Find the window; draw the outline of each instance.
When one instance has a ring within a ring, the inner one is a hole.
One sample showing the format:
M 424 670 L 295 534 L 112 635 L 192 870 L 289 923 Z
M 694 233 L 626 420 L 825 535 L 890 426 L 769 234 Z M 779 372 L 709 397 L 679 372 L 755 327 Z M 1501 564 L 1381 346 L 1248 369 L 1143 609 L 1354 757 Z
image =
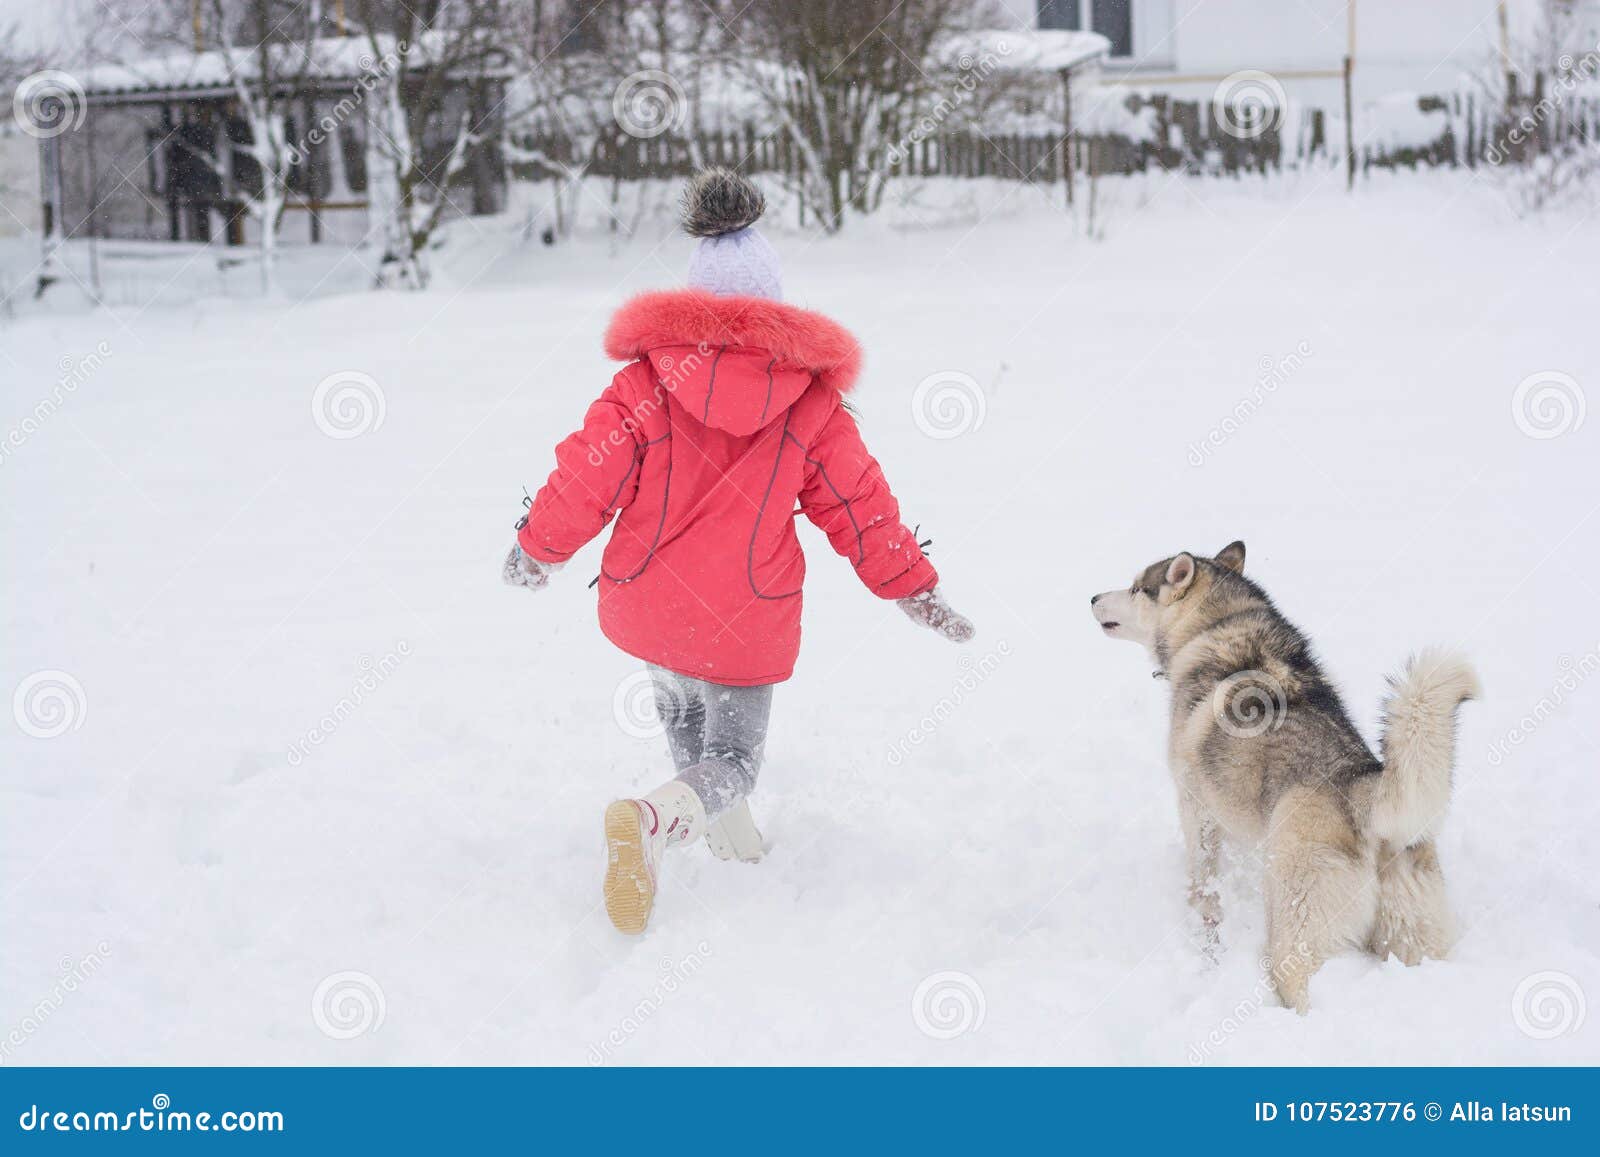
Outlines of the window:
M 1038 28 L 1050 30 L 1080 30 L 1082 26 L 1079 0 L 1038 0 Z
M 1049 0 L 1037 0 L 1038 28 L 1043 29 L 1095 31 L 1110 40 L 1110 57 L 1125 58 L 1133 56 L 1133 33 L 1132 0 Z
M 1091 0 L 1092 14 L 1092 30 L 1106 37 L 1111 43 L 1110 56 L 1114 58 L 1132 56 L 1132 35 L 1131 0 Z

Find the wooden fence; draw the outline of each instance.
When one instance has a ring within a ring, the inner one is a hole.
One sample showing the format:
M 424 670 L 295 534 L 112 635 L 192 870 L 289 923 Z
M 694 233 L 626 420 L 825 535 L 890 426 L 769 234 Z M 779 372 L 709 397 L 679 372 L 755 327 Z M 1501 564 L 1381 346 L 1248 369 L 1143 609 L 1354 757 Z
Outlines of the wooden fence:
M 1129 95 L 1129 112 L 1148 111 L 1154 127 L 1143 139 L 1072 132 L 996 133 L 956 128 L 901 141 L 893 151 L 892 174 L 909 177 L 995 178 L 1053 184 L 1080 174 L 1116 174 L 1161 169 L 1236 176 L 1301 166 L 1317 156 L 1343 155 L 1344 141 L 1329 139 L 1329 120 L 1320 108 L 1243 112 L 1237 122 L 1206 101 L 1182 101 L 1163 95 Z M 1577 139 L 1600 140 L 1600 102 L 1592 98 L 1547 102 L 1542 88 L 1498 106 L 1469 94 L 1420 98 L 1419 110 L 1440 114 L 1440 136 L 1431 142 L 1390 147 L 1360 146 L 1362 166 L 1473 165 L 1517 161 Z M 552 134 L 527 134 L 513 139 L 521 154 L 549 159 L 514 162 L 512 173 L 522 179 L 546 179 L 585 161 L 587 174 L 626 181 L 687 176 L 703 164 L 725 165 L 752 174 L 799 175 L 801 155 L 786 132 L 764 132 L 751 123 L 733 131 L 706 132 L 693 139 L 675 134 L 643 139 L 620 135 L 597 140 L 582 158 L 572 139 Z
M 1514 82 L 1510 84 L 1510 98 L 1503 104 L 1470 92 L 1419 98 L 1419 110 L 1436 115 L 1441 123 L 1439 136 L 1431 142 L 1388 149 L 1377 147 L 1364 150 L 1363 167 L 1467 166 L 1528 163 L 1535 156 L 1555 152 L 1579 143 L 1600 141 L 1600 98 L 1547 94 L 1542 75 L 1531 91 L 1520 91 Z

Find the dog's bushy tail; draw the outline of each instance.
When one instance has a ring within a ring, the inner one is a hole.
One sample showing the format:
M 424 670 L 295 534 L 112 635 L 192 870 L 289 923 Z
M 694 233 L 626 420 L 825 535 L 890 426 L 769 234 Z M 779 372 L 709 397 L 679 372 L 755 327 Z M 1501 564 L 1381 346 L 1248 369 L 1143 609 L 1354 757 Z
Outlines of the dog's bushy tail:
M 1390 676 L 1390 692 L 1385 701 L 1382 752 L 1384 768 L 1373 803 L 1370 833 L 1398 847 L 1407 847 L 1434 832 L 1449 804 L 1455 746 L 1455 718 L 1461 702 L 1480 696 L 1480 685 L 1475 671 L 1462 656 L 1439 650 L 1426 650 L 1413 657 L 1399 676 Z

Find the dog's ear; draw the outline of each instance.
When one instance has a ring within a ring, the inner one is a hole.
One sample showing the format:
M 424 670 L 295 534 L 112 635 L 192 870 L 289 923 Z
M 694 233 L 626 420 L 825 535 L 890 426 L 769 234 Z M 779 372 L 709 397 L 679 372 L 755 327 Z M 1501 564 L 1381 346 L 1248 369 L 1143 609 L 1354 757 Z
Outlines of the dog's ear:
M 1243 574 L 1246 550 L 1245 544 L 1239 540 L 1235 540 L 1215 555 L 1215 561 L 1226 569 L 1238 574 Z
M 1194 578 L 1196 570 L 1195 559 L 1186 551 L 1174 557 L 1168 565 L 1165 580 L 1179 595 L 1188 589 Z

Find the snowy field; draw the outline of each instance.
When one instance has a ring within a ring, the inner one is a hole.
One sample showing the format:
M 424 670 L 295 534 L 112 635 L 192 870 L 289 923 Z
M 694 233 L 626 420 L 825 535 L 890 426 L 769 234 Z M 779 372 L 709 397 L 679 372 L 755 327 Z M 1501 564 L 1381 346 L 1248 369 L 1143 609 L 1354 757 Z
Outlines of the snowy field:
M 291 267 L 283 299 L 265 304 L 182 271 L 156 304 L 80 308 L 75 290 L 0 325 L 1 421 L 14 433 L 65 372 L 82 380 L 0 460 L 5 546 L 1 682 L 19 720 L 0 736 L 0 1039 L 5 1063 L 1560 1063 L 1600 1063 L 1600 899 L 1600 517 L 1600 421 L 1577 408 L 1600 388 L 1600 227 L 1573 214 L 1515 222 L 1496 193 L 1462 174 L 1377 177 L 1353 198 L 1317 174 L 1250 183 L 1153 178 L 1108 187 L 1105 240 L 1092 243 L 1044 198 L 992 189 L 985 219 L 957 207 L 922 227 L 873 222 L 834 240 L 778 233 L 791 298 L 852 326 L 868 352 L 858 399 L 865 433 L 979 638 L 958 650 L 869 597 L 811 527 L 807 637 L 797 677 L 778 691 L 769 760 L 753 805 L 772 847 L 759 867 L 717 862 L 702 845 L 671 857 L 651 930 L 637 941 L 614 934 L 600 905 L 600 808 L 665 778 L 668 760 L 637 709 L 636 664 L 607 645 L 593 619 L 597 541 L 540 596 L 498 585 L 520 500 L 611 372 L 599 335 L 627 292 L 679 284 L 690 242 L 653 223 L 625 245 L 596 235 L 556 249 L 525 245 L 512 221 L 459 228 L 441 285 L 423 296 L 367 294 L 355 264 Z M 1178 548 L 1212 552 L 1236 536 L 1249 543 L 1249 569 L 1316 641 L 1361 727 L 1375 739 L 1383 676 L 1424 643 L 1458 644 L 1479 663 L 1487 698 L 1463 709 L 1455 803 L 1440 846 L 1462 932 L 1454 958 L 1413 969 L 1349 955 L 1323 969 L 1304 1020 L 1273 1005 L 1259 968 L 1264 926 L 1255 862 L 1238 853 L 1225 880 L 1224 959 L 1207 968 L 1190 938 L 1176 808 L 1164 762 L 1166 689 L 1136 649 L 1101 639 L 1086 600 Z M 313 393 L 332 374 L 383 401 L 357 437 L 314 413 Z M 939 374 L 969 406 L 918 415 L 917 384 Z

